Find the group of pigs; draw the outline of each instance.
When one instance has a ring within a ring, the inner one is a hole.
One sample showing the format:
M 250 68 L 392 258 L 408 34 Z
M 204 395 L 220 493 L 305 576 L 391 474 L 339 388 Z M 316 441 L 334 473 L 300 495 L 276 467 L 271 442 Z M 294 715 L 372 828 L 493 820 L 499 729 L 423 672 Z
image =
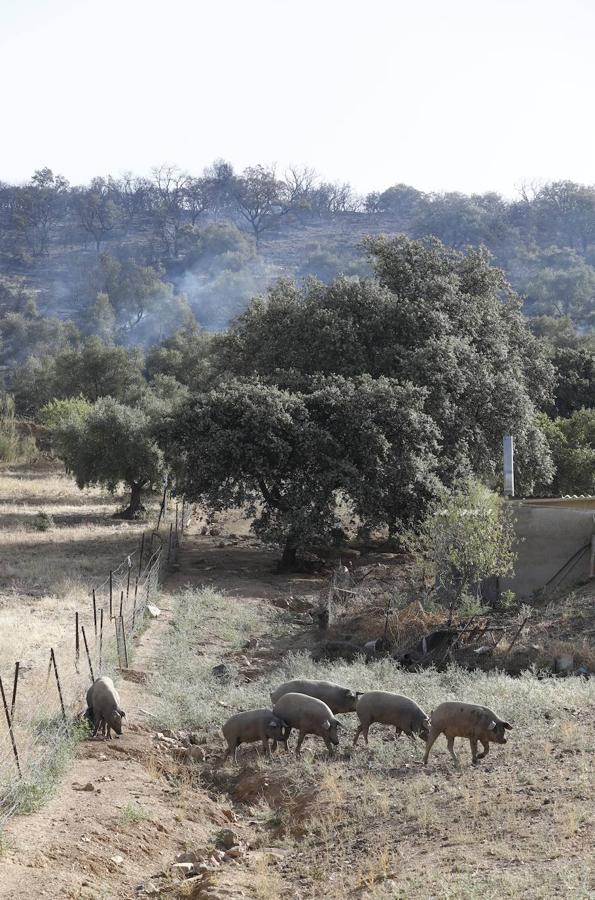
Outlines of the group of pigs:
M 235 763 L 237 759 L 237 749 L 240 744 L 260 741 L 267 756 L 281 741 L 288 750 L 287 742 L 293 728 L 299 732 L 295 753 L 299 754 L 304 739 L 308 734 L 322 738 L 330 753 L 339 743 L 339 730 L 345 727 L 335 715 L 356 712 L 359 722 L 353 743 L 356 744 L 362 733 L 367 746 L 369 728 L 374 723 L 394 726 L 397 739 L 403 733 L 413 740 L 418 737 L 426 742 L 424 761 L 426 765 L 433 744 L 441 733 L 446 736 L 449 753 L 457 765 L 458 760 L 454 750 L 454 738 L 459 737 L 469 739 L 473 764 L 487 755 L 490 742 L 501 744 L 507 743 L 505 733 L 513 727 L 486 707 L 457 701 L 441 703 L 433 712 L 430 718 L 415 701 L 405 696 L 385 691 L 358 692 L 327 681 L 295 680 L 283 684 L 271 693 L 272 708 L 261 708 L 238 713 L 227 720 L 222 729 L 227 745 L 226 758 L 231 755 Z M 484 748 L 478 754 L 478 742 Z
M 297 755 L 306 735 L 322 737 L 330 753 L 339 743 L 339 730 L 344 726 L 335 715 L 356 712 L 359 722 L 354 741 L 355 745 L 362 733 L 367 746 L 370 726 L 374 723 L 394 726 L 396 738 L 403 733 L 413 740 L 417 736 L 426 742 L 424 761 L 426 765 L 433 744 L 441 733 L 446 736 L 448 749 L 454 761 L 458 763 L 454 748 L 454 738 L 459 737 L 469 739 L 473 764 L 487 755 L 490 742 L 506 744 L 505 732 L 513 727 L 487 707 L 455 701 L 440 704 L 429 717 L 417 703 L 408 697 L 385 691 L 359 692 L 327 681 L 295 680 L 283 684 L 271 693 L 272 708 L 261 708 L 238 713 L 227 720 L 221 729 L 228 745 L 224 760 L 230 755 L 237 761 L 237 749 L 240 744 L 260 741 L 268 756 L 281 741 L 288 750 L 288 739 L 293 729 L 298 730 Z M 110 738 L 112 728 L 119 736 L 125 714 L 120 705 L 120 698 L 110 678 L 103 676 L 96 680 L 87 692 L 87 717 L 93 726 L 95 736 L 100 729 Z M 484 749 L 478 754 L 478 742 Z

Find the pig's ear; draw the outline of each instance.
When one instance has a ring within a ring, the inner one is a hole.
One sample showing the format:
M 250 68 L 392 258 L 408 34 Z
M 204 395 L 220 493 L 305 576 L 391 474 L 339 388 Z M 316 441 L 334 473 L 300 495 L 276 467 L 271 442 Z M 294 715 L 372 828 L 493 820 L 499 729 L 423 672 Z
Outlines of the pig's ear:
M 275 719 L 271 719 L 268 723 L 268 727 L 272 728 L 277 727 L 281 725 L 280 721 Z
M 505 721 L 501 724 L 503 724 L 504 728 L 511 731 L 513 726 L 509 723 Z
M 346 692 L 346 696 L 351 699 L 356 699 L 357 695 L 353 690 L 347 690 Z
M 489 724 L 488 726 L 488 730 L 493 731 L 496 729 L 496 725 L 497 725 L 496 721 L 492 720 Z
M 118 709 L 118 712 L 122 718 L 126 717 L 126 713 L 121 709 Z
M 356 697 L 358 698 L 362 696 L 363 696 L 364 692 L 358 691 L 356 691 Z
M 328 720 L 324 720 L 326 721 L 322 724 L 322 728 L 325 730 L 330 730 L 331 726 L 331 724 Z
M 340 728 L 345 730 L 345 727 L 341 721 L 336 718 L 333 719 L 333 724 Z

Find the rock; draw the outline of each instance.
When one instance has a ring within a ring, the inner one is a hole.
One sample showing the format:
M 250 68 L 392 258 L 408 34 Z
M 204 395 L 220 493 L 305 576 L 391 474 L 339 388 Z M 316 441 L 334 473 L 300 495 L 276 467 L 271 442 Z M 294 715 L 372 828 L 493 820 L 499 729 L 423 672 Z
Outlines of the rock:
M 200 531 L 201 536 L 202 535 L 206 535 L 209 533 L 209 529 L 205 526 L 203 526 Z
M 75 781 L 72 785 L 73 789 L 77 791 L 93 792 L 95 789 L 94 785 L 90 782 L 83 785 Z
M 211 858 L 213 858 L 219 862 L 221 862 L 224 858 L 225 854 L 222 850 L 216 849 L 215 849 L 211 851 Z
M 161 615 L 161 610 L 156 606 L 152 604 L 147 604 L 146 609 L 149 614 L 152 618 L 156 618 Z
M 176 875 L 180 877 L 184 878 L 190 875 L 194 874 L 194 867 L 193 863 L 187 862 L 178 862 L 170 865 L 170 871 L 172 875 Z
M 234 846 L 230 848 L 226 851 L 224 855 L 224 859 L 237 859 L 243 857 L 245 854 L 243 849 L 239 846 Z
M 218 548 L 221 549 L 225 548 L 226 545 L 224 541 L 220 541 L 217 545 Z
M 217 537 L 221 535 L 220 529 L 216 528 L 211 528 L 209 534 L 212 536 Z
M 207 736 L 203 734 L 196 732 L 192 732 L 189 736 L 190 743 L 194 745 L 207 744 Z
M 124 857 L 120 855 L 113 855 L 115 856 L 110 857 L 110 859 L 113 863 L 117 865 L 121 865 L 124 861 Z
M 218 836 L 218 843 L 222 846 L 229 850 L 229 849 L 238 845 L 240 841 L 238 834 L 234 831 L 230 829 L 223 829 Z

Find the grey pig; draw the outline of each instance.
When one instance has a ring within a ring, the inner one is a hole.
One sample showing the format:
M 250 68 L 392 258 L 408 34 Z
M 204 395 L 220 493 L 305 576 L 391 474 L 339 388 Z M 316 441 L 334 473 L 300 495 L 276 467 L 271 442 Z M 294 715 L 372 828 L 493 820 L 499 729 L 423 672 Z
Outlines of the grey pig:
M 94 727 L 93 736 L 96 736 L 101 726 L 104 738 L 107 729 L 107 739 L 111 740 L 111 729 L 113 728 L 117 735 L 122 735 L 122 719 L 126 716 L 120 705 L 120 697 L 114 686 L 112 679 L 106 676 L 101 676 L 95 680 L 88 690 L 86 695 L 87 705 L 93 716 Z
M 228 745 L 225 755 L 224 760 L 231 754 L 234 762 L 237 762 L 237 748 L 240 744 L 261 741 L 266 754 L 270 756 L 269 738 L 274 741 L 273 748 L 276 748 L 277 739 L 286 743 L 285 736 L 285 723 L 273 713 L 271 708 L 260 708 L 239 713 L 230 717 L 221 728 Z
M 424 766 L 427 762 L 431 748 L 440 734 L 444 733 L 447 739 L 447 747 L 454 761 L 458 766 L 458 759 L 454 751 L 454 737 L 461 737 L 469 739 L 473 764 L 488 755 L 490 742 L 506 744 L 505 730 L 512 730 L 512 725 L 501 719 L 489 708 L 473 704 L 458 702 L 446 702 L 439 705 L 432 714 L 430 731 L 427 740 L 424 758 Z M 483 752 L 477 753 L 478 740 L 483 744 Z
M 412 699 L 394 693 L 383 691 L 373 691 L 365 693 L 359 698 L 356 709 L 360 724 L 357 730 L 353 743 L 356 744 L 362 732 L 367 746 L 368 742 L 368 732 L 371 724 L 375 722 L 394 726 L 397 739 L 403 731 L 412 741 L 415 734 L 425 740 L 428 735 L 430 722 L 426 713 Z
M 299 755 L 301 746 L 306 735 L 311 734 L 321 737 L 324 741 L 328 750 L 332 753 L 333 747 L 339 744 L 337 729 L 343 726 L 334 716 L 329 706 L 320 700 L 300 693 L 293 692 L 285 694 L 276 702 L 273 708 L 273 713 L 281 718 L 287 724 L 286 739 L 288 738 L 292 728 L 298 729 L 299 735 L 295 753 Z
M 322 701 L 329 707 L 333 714 L 355 712 L 357 699 L 360 694 L 353 690 L 331 682 L 302 679 L 290 681 L 281 685 L 274 691 L 269 694 L 274 704 L 284 695 L 288 693 L 298 693 L 313 697 Z

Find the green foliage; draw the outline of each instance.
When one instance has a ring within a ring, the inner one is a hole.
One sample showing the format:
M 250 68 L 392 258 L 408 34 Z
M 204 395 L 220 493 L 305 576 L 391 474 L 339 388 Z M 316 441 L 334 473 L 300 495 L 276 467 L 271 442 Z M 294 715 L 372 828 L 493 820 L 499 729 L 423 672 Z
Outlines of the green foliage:
M 502 434 L 514 434 L 519 457 L 525 460 L 521 475 L 523 491 L 530 491 L 535 481 L 548 476 L 547 448 L 534 426 L 535 407 L 549 402 L 554 372 L 541 343 L 531 335 L 520 310 L 520 303 L 498 270 L 492 267 L 484 252 L 458 253 L 435 241 L 419 242 L 402 237 L 369 239 L 368 246 L 379 280 L 339 280 L 327 285 L 312 280 L 301 288 L 288 281 L 279 282 L 264 298 L 255 301 L 226 334 L 216 340 L 220 369 L 242 375 L 259 374 L 289 384 L 293 375 L 339 374 L 347 378 L 366 373 L 395 379 L 426 389 L 427 397 L 424 411 L 432 417 L 440 433 L 440 474 L 447 483 L 471 473 L 495 480 L 500 468 Z
M 535 315 L 568 317 L 580 325 L 592 326 L 595 322 L 595 309 L 593 301 L 595 294 L 595 269 L 574 251 L 551 250 L 544 254 L 539 261 L 539 269 L 523 284 L 523 291 L 527 296 L 527 305 L 530 312 Z
M 493 576 L 504 576 L 512 573 L 515 557 L 513 546 L 515 536 L 511 512 L 504 499 L 491 492 L 479 482 L 471 481 L 460 490 L 452 494 L 445 493 L 421 525 L 416 534 L 409 536 L 408 543 L 421 563 L 429 566 L 434 576 L 438 595 L 449 603 L 461 604 L 467 602 L 470 596 L 478 597 L 481 581 Z
M 185 226 L 180 233 L 179 246 L 184 268 L 197 269 L 210 274 L 217 274 L 226 270 L 238 271 L 255 257 L 255 243 L 235 225 L 229 222 L 216 222 L 203 227 Z
M 175 297 L 172 285 L 162 280 L 160 271 L 151 266 L 144 266 L 131 259 L 122 262 L 105 253 L 100 258 L 98 267 L 92 275 L 90 290 L 93 299 L 89 315 L 105 328 L 104 319 L 110 315 L 105 298 L 109 303 L 117 328 L 122 331 L 138 330 L 141 322 L 145 325 L 145 320 L 153 315 L 170 315 L 172 307 L 179 307 L 179 298 Z M 180 309 L 177 314 L 184 314 Z
M 131 502 L 127 511 L 129 515 L 136 515 L 140 509 L 141 493 L 143 489 L 159 482 L 163 474 L 163 456 L 154 440 L 151 419 L 142 408 L 130 408 L 110 397 L 100 399 L 85 412 L 72 407 L 70 415 L 66 409 L 63 417 L 55 416 L 51 434 L 59 453 L 68 471 L 73 474 L 80 488 L 97 484 L 102 485 L 113 492 L 123 480 L 131 489 Z M 51 407 L 48 411 L 50 421 L 53 411 Z
M 19 411 L 33 415 L 53 398 L 63 398 L 82 397 L 93 402 L 101 397 L 110 396 L 123 402 L 135 403 L 141 398 L 145 385 L 143 370 L 143 353 L 137 348 L 127 348 L 104 342 L 98 337 L 92 336 L 79 346 L 67 349 L 56 355 L 39 358 L 31 357 L 15 374 L 13 389 Z
M 540 418 L 540 426 L 546 436 L 554 463 L 555 473 L 552 483 L 542 489 L 553 495 L 595 494 L 595 409 L 583 409 L 575 412 L 568 418 L 547 419 L 543 414 Z
M 146 359 L 146 370 L 150 379 L 155 379 L 159 374 L 175 378 L 179 383 L 189 386 L 193 391 L 201 390 L 207 385 L 210 369 L 211 336 L 192 321 L 149 350 Z
M 55 523 L 53 517 L 48 513 L 44 511 L 39 511 L 31 521 L 31 526 L 34 530 L 44 532 L 49 530 L 55 527 Z
M 416 518 L 423 503 L 435 491 L 435 427 L 423 411 L 424 393 L 416 388 L 383 378 L 375 380 L 367 376 L 349 379 L 338 377 L 304 380 L 301 390 L 290 391 L 257 379 L 229 381 L 191 401 L 177 418 L 169 451 L 172 466 L 183 459 L 181 478 L 186 496 L 216 511 L 232 506 L 246 506 L 254 521 L 254 529 L 266 540 L 285 545 L 287 562 L 291 562 L 297 551 L 316 536 L 328 535 L 334 522 L 336 498 L 340 492 L 357 514 L 393 527 Z

